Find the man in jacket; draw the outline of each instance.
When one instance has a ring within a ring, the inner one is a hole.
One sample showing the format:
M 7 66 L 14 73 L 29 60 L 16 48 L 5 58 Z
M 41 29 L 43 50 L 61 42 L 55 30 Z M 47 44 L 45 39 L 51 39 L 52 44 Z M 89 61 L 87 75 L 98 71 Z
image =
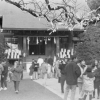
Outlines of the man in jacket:
M 7 81 L 8 69 L 7 62 L 6 61 L 2 63 L 4 70 L 2 71 L 1 78 L 1 86 L 0 91 L 3 90 L 7 90 Z
M 72 61 L 67 64 L 65 69 L 66 77 L 66 84 L 67 82 L 66 90 L 64 96 L 64 100 L 67 100 L 68 95 L 70 88 L 71 90 L 71 100 L 75 100 L 75 93 L 77 85 L 77 80 L 78 78 L 81 74 L 80 68 L 78 66 L 76 62 L 77 62 L 77 59 L 75 55 L 74 55 L 71 57 Z

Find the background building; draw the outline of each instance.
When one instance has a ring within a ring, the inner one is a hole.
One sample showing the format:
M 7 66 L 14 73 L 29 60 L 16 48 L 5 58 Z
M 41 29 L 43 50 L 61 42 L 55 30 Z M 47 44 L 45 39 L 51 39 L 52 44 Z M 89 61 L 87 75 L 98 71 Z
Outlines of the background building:
M 5 36 L 5 40 L 7 43 L 9 47 L 10 48 L 5 51 L 8 55 L 7 57 L 10 62 L 13 63 L 13 61 L 19 59 L 20 57 L 22 58 L 24 63 L 28 66 L 34 57 L 34 59 L 36 59 L 40 56 L 44 58 L 50 56 L 53 58 L 55 57 L 53 56 L 57 56 L 61 58 L 67 57 L 71 57 L 69 56 L 74 53 L 74 48 L 75 44 L 79 41 L 78 36 L 84 30 L 80 30 L 79 27 L 75 26 L 77 27 L 71 31 L 68 30 L 63 27 L 60 27 L 57 31 L 52 34 L 50 34 L 50 32 L 48 29 L 50 28 L 50 24 L 44 19 L 41 19 L 33 17 L 33 16 L 26 12 L 21 11 L 20 9 L 12 5 L 5 2 L 0 2 L 0 16 L 1 14 L 0 20 L 1 28 L 3 31 L 1 30 L 1 31 Z

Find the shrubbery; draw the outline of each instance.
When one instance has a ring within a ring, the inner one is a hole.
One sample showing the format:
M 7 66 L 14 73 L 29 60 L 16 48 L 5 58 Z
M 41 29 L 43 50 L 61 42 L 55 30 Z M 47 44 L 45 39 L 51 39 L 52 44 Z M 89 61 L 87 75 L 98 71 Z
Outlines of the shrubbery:
M 76 53 L 79 59 L 83 59 L 88 62 L 92 62 L 95 58 L 96 59 L 100 60 L 100 22 L 96 23 L 98 24 L 89 25 L 86 30 L 85 32 L 80 35 L 80 40 L 81 38 L 82 42 L 79 42 L 76 47 Z

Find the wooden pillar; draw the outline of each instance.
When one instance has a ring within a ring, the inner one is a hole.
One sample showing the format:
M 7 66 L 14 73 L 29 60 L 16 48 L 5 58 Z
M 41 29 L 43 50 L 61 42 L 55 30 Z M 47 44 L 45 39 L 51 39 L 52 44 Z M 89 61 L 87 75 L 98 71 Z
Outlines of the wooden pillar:
M 27 50 L 27 37 L 23 37 L 23 62 L 25 63 L 23 63 L 26 68 L 26 62 Z M 25 54 L 25 55 L 24 56 L 24 54 Z
M 71 50 L 73 47 L 73 31 L 70 31 L 69 40 L 69 49 Z
M 23 49 L 24 53 L 27 53 L 27 38 L 25 37 L 23 37 Z
M 60 42 L 59 37 L 56 37 L 56 53 L 57 55 L 60 51 Z
M 23 46 L 23 37 L 18 37 L 18 47 L 21 51 L 23 48 L 22 49 Z
M 70 54 L 73 55 L 73 31 L 74 30 L 70 31 L 69 40 L 69 50 L 71 51 Z

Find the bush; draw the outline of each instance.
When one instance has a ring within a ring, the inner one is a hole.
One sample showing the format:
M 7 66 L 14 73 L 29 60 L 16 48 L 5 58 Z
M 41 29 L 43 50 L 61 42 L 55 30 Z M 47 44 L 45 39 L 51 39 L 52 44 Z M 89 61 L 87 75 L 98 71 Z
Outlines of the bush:
M 91 62 L 96 59 L 100 60 L 100 22 L 99 22 L 95 25 L 89 25 L 86 31 L 79 36 L 80 38 L 83 42 L 79 42 L 76 47 L 76 53 L 78 57 L 78 59 L 83 59 L 87 62 Z
M 4 61 L 5 59 L 6 61 L 6 56 L 5 51 L 6 47 L 7 47 L 5 42 L 4 35 L 0 33 L 0 62 Z

